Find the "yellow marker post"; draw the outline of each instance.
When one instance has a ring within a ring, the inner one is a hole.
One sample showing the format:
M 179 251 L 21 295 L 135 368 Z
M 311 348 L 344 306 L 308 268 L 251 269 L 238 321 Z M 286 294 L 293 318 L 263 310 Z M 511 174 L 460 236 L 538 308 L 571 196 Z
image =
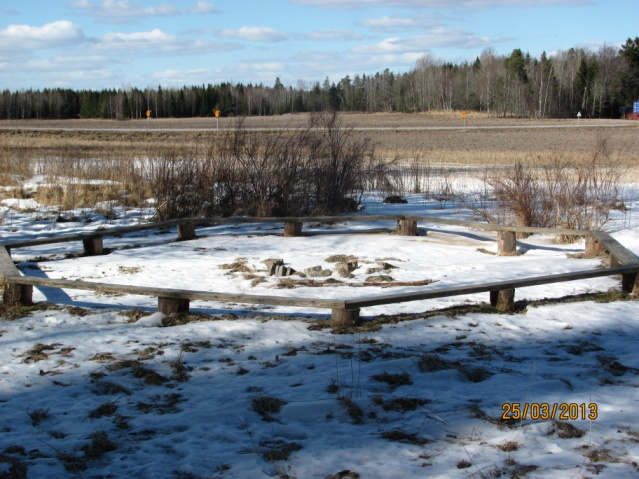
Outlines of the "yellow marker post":
M 152 113 L 153 112 L 149 109 L 147 109 L 146 112 L 146 116 L 149 121 L 150 121 Z
M 216 119 L 216 128 L 219 132 L 219 123 L 220 111 L 216 109 L 215 111 L 214 109 L 214 115 Z
M 461 116 L 461 117 L 464 121 L 464 125 L 466 128 L 466 122 L 467 116 L 468 116 L 466 111 L 462 111 Z

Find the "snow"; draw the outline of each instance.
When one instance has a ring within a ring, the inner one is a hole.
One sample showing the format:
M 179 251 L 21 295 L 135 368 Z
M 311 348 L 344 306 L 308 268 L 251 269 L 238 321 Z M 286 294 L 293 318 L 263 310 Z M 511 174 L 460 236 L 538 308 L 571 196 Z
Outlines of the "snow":
M 639 427 L 636 416 L 639 399 L 639 342 L 638 305 L 633 299 L 608 302 L 593 293 L 619 289 L 619 279 L 608 277 L 518 289 L 516 299 L 532 302 L 523 312 L 497 314 L 479 306 L 489 298 L 483 294 L 364 308 L 365 324 L 383 314 L 394 319 L 377 327 L 336 335 L 327 324 L 327 310 L 278 306 L 192 302 L 191 311 L 208 315 L 182 325 L 163 327 L 164 315 L 155 312 L 156 299 L 130 295 L 102 295 L 80 290 L 35 289 L 34 300 L 56 302 L 61 306 L 34 309 L 21 319 L 0 318 L 0 475 L 26 467 L 30 478 L 270 478 L 527 477 L 531 478 L 638 477 Z M 355 255 L 359 266 L 347 282 L 362 282 L 382 260 L 397 267 L 384 273 L 404 282 L 434 279 L 433 288 L 595 268 L 600 260 L 568 258 L 569 254 L 583 251 L 583 243 L 555 244 L 551 236 L 535 236 L 518 242 L 520 256 L 500 257 L 478 251 L 496 251 L 495 234 L 453 226 L 429 225 L 427 236 L 403 237 L 381 233 L 353 235 L 344 232 L 394 228 L 391 222 L 305 225 L 304 232 L 316 234 L 299 238 L 282 238 L 283 225 L 222 225 L 198 229 L 199 240 L 177 243 L 175 229 L 163 234 L 152 231 L 104 239 L 110 254 L 98 257 L 77 257 L 81 244 L 57 244 L 11 250 L 24 273 L 58 278 L 213 291 L 322 298 L 346 298 L 411 291 L 417 287 L 336 287 L 276 289 L 277 279 L 269 278 L 258 284 L 225 266 L 244 258 L 251 275 L 265 277 L 263 259 L 280 258 L 298 271 L 314 266 L 335 269 L 326 259 L 333 254 Z M 152 211 L 116 209 L 118 220 L 108 220 L 88 211 L 68 215 L 93 221 L 59 223 L 26 205 L 4 201 L 12 216 L 0 228 L 3 242 L 133 224 L 150 217 Z M 467 220 L 468 213 L 454 206 L 411 196 L 409 204 L 384 206 L 371 200 L 363 214 L 421 214 Z M 606 228 L 622 245 L 639 254 L 637 226 L 630 213 L 637 204 L 628 202 L 629 212 L 616 214 Z M 558 421 L 529 418 L 542 404 L 579 404 L 579 418 Z M 500 420 L 505 404 L 528 404 L 528 418 L 507 423 Z M 584 295 L 579 301 L 551 301 L 570 295 Z M 581 417 L 590 413 L 596 404 L 596 420 Z

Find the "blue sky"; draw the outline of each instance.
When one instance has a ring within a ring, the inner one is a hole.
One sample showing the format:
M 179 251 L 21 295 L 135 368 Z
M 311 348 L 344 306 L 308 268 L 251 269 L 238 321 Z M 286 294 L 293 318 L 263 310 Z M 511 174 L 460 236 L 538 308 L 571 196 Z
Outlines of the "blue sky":
M 410 70 L 422 55 L 429 54 L 441 60 L 455 62 L 472 61 L 487 47 L 502 55 L 518 48 L 537 57 L 544 51 L 550 53 L 581 46 L 596 52 L 602 45 L 619 46 L 628 38 L 637 36 L 636 21 L 639 16 L 639 0 L 209 0 L 29 0 L 15 1 L 1 0 L 0 5 L 0 90 L 54 87 L 89 89 L 187 85 L 229 82 L 273 84 L 278 76 L 285 85 L 311 84 L 327 77 L 336 82 L 347 75 L 372 74 L 387 68 L 398 73 Z

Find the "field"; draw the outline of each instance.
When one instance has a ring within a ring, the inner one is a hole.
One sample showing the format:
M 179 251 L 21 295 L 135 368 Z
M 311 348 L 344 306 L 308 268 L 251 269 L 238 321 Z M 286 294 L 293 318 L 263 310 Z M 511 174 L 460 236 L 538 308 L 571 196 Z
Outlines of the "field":
M 382 150 L 391 154 L 397 151 L 407 155 L 418 154 L 432 161 L 452 163 L 459 162 L 480 163 L 487 158 L 496 163 L 513 164 L 513 154 L 532 159 L 536 155 L 561 154 L 587 154 L 597 147 L 597 141 L 605 140 L 610 151 L 622 152 L 625 160 L 634 165 L 639 158 L 636 143 L 638 125 L 634 122 L 617 120 L 534 120 L 469 116 L 465 125 L 458 113 L 418 114 L 362 114 L 353 113 L 342 115 L 343 125 L 355 128 L 357 135 L 372 138 Z M 116 122 L 104 120 L 44 121 L 0 121 L 0 129 L 5 139 L 21 140 L 25 138 L 38 138 L 48 145 L 81 143 L 85 148 L 97 148 L 105 141 L 125 144 L 132 148 L 150 147 L 158 142 L 185 141 L 204 141 L 217 131 L 215 118 L 172 120 L 159 119 Z M 305 128 L 309 121 L 309 114 L 245 118 L 245 127 L 260 129 Z M 234 118 L 220 118 L 220 129 L 233 128 L 240 119 Z M 12 128 L 32 128 L 36 130 L 18 133 Z M 76 129 L 87 129 L 80 133 Z
M 0 478 L 269 478 L 291 479 L 420 478 L 534 478 L 635 477 L 639 472 L 639 428 L 635 417 L 639 379 L 639 329 L 636 298 L 620 291 L 618 278 L 608 277 L 517 290 L 517 312 L 503 314 L 487 305 L 487 294 L 364 308 L 362 327 L 334 331 L 322 310 L 202 302 L 192 305 L 193 314 L 167 317 L 156 312 L 153 298 L 43 288 L 34 292 L 34 308 L 3 308 L 0 328 Z M 582 258 L 584 242 L 566 243 L 544 234 L 519 240 L 517 257 L 496 257 L 496 235 L 471 228 L 429 225 L 416 238 L 389 234 L 395 225 L 338 222 L 305 226 L 308 237 L 283 238 L 283 224 L 211 225 L 198 230 L 198 240 L 175 243 L 175 230 L 105 238 L 106 256 L 82 257 L 78 243 L 13 249 L 12 258 L 25 273 L 61 278 L 219 291 L 324 297 L 410 291 L 415 287 L 393 285 L 358 287 L 372 275 L 386 275 L 399 283 L 433 279 L 429 288 L 580 270 L 600 265 L 606 258 Z M 356 135 L 372 137 L 381 152 L 450 169 L 432 171 L 430 193 L 405 191 L 406 204 L 382 204 L 384 191 L 366 191 L 362 215 L 415 214 L 475 220 L 478 214 L 458 197 L 435 194 L 435 190 L 467 191 L 481 183 L 481 166 L 510 165 L 524 159 L 539 166 L 560 158 L 587 163 L 598 155 L 621 168 L 623 208 L 612 209 L 603 227 L 628 249 L 639 255 L 638 189 L 635 180 L 637 126 L 623 122 L 506 120 L 470 117 L 464 130 L 458 115 L 344 115 Z M 157 151 L 158 145 L 206 145 L 214 119 L 180 121 L 79 122 L 7 122 L 0 124 L 4 180 L 11 184 L 4 194 L 0 237 L 6 241 L 137 224 L 154 216 L 153 203 L 94 205 L 65 210 L 33 192 L 52 188 L 53 175 L 16 176 L 11 158 L 29 158 L 30 168 L 43 169 L 57 157 L 90 162 L 109 151 L 122 163 Z M 318 265 L 344 284 L 312 288 L 265 274 L 264 259 L 280 258 L 299 271 Z M 306 116 L 247 119 L 248 128 L 303 127 Z M 356 258 L 359 266 L 347 279 L 335 273 L 334 255 Z M 375 234 L 348 234 L 373 227 L 382 231 Z

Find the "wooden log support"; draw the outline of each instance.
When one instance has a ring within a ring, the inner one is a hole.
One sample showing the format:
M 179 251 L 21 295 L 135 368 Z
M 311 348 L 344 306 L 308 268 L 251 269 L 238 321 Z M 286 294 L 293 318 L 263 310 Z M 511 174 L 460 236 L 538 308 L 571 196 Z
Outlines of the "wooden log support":
M 611 268 L 622 266 L 639 265 L 639 258 L 633 253 L 627 249 L 606 232 L 597 231 L 592 233 L 592 239 L 601 245 L 601 250 L 607 251 L 609 255 Z M 638 276 L 637 272 L 628 272 L 621 275 L 621 287 L 623 292 L 638 294 L 639 292 Z
M 506 289 L 500 290 L 490 291 L 490 304 L 498 310 L 506 312 L 514 310 L 515 289 Z
M 585 246 L 585 255 L 588 257 L 595 257 L 606 252 L 605 245 L 596 238 L 591 236 L 586 237 Z
M 178 241 L 186 241 L 196 239 L 195 224 L 190 221 L 183 223 L 178 225 Z
M 97 236 L 83 239 L 83 243 L 84 251 L 85 256 L 98 256 L 104 254 L 103 241 L 103 236 Z
M 632 289 L 630 292 L 635 296 L 639 296 L 639 273 L 635 275 L 634 283 L 632 285 Z
M 284 229 L 284 237 L 297 237 L 302 236 L 302 230 L 303 222 L 285 222 Z
M 417 236 L 417 221 L 412 219 L 401 219 L 397 221 L 397 225 L 396 234 L 403 236 Z
M 333 308 L 332 309 L 332 314 L 331 318 L 333 326 L 352 326 L 357 325 L 361 323 L 360 316 L 360 309 Z
M 13 306 L 18 305 L 29 306 L 33 304 L 32 296 L 33 294 L 33 286 L 29 285 L 12 284 L 6 283 L 4 284 L 3 303 L 8 306 Z
M 158 297 L 158 312 L 168 315 L 175 313 L 188 313 L 189 311 L 190 302 L 189 299 L 177 298 Z
M 32 298 L 33 290 L 33 285 L 26 285 L 9 283 L 5 280 L 9 278 L 21 277 L 21 273 L 14 264 L 11 258 L 10 253 L 8 248 L 0 246 L 0 278 L 4 284 L 3 299 L 3 303 L 8 306 L 21 305 L 28 306 L 33 304 Z
M 498 248 L 500 256 L 512 256 L 516 255 L 516 233 L 513 231 L 498 231 Z
M 639 275 L 636 273 L 627 273 L 622 275 L 622 280 L 621 284 L 623 292 L 630 293 L 637 295 L 639 292 Z

